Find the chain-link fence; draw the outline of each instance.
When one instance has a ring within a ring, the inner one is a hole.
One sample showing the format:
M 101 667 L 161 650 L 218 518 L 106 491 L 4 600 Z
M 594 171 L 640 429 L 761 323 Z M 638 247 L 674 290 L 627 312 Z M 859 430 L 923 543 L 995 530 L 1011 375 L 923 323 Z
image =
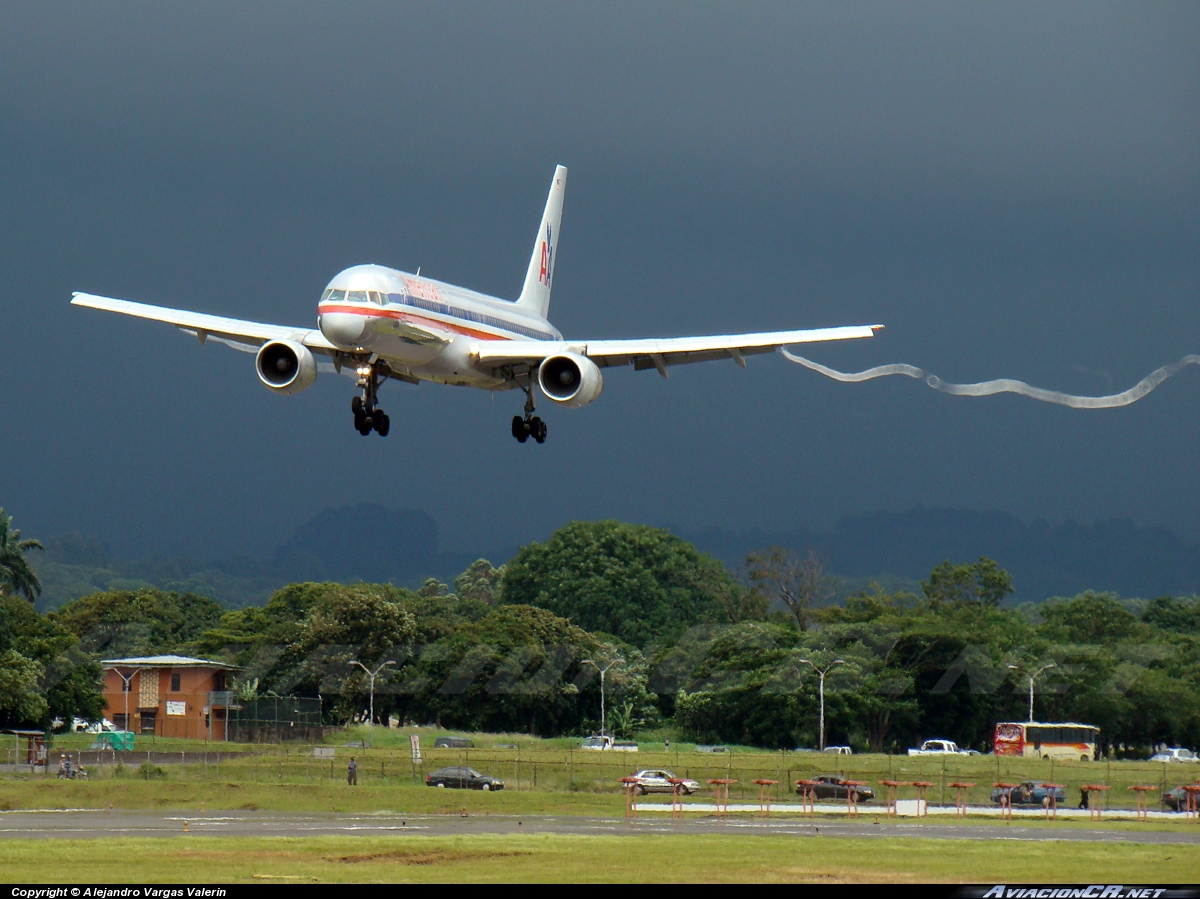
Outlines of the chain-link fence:
M 1155 787 L 1157 798 L 1179 785 L 1200 780 L 1200 766 L 1122 761 L 1068 762 L 1007 756 L 937 757 L 827 755 L 813 752 L 701 752 L 688 748 L 636 753 L 543 748 L 422 749 L 420 761 L 415 761 L 408 746 L 371 747 L 358 744 L 257 743 L 234 752 L 227 743 L 210 746 L 199 742 L 168 749 L 163 740 L 157 747 L 127 752 L 82 753 L 79 757 L 93 778 L 143 775 L 183 782 L 310 784 L 345 782 L 349 760 L 355 758 L 359 786 L 398 787 L 424 784 L 426 775 L 442 767 L 465 765 L 504 781 L 506 790 L 575 792 L 620 794 L 620 778 L 644 769 L 665 769 L 677 776 L 698 781 L 702 786 L 695 799 L 702 801 L 712 793 L 707 781 L 720 778 L 738 781 L 731 786 L 731 800 L 758 801 L 757 779 L 774 779 L 773 801 L 797 800 L 795 781 L 828 774 L 866 783 L 876 794 L 875 802 L 883 807 L 883 780 L 930 782 L 925 798 L 933 805 L 953 805 L 956 783 L 971 783 L 965 797 L 970 805 L 990 806 L 995 783 L 1059 783 L 1068 795 L 1062 807 L 1078 805 L 1083 784 L 1107 784 L 1111 789 L 1092 798 L 1106 809 L 1135 808 L 1134 785 Z M 295 719 L 266 717 L 248 718 L 262 735 Z M 915 798 L 915 789 L 901 788 L 901 798 Z M 839 804 L 831 799 L 830 811 Z

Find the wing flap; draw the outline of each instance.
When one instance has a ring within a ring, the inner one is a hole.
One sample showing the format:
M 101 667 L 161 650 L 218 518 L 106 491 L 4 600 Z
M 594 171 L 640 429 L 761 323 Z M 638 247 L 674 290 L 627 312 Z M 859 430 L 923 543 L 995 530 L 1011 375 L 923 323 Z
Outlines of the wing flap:
M 602 367 L 632 364 L 638 370 L 657 368 L 655 357 L 665 366 L 726 359 L 741 363 L 740 357 L 772 352 L 781 347 L 795 344 L 872 337 L 880 325 L 872 325 L 728 335 L 651 339 L 578 341 L 486 341 L 473 348 L 472 357 L 479 365 L 498 368 L 506 365 L 536 364 L 548 356 L 568 351 L 585 355 Z
M 226 344 L 256 347 L 273 340 L 290 340 L 298 342 L 319 353 L 332 353 L 337 349 L 318 330 L 268 324 L 248 321 L 76 292 L 71 302 L 75 305 L 171 324 L 204 340 L 211 336 Z

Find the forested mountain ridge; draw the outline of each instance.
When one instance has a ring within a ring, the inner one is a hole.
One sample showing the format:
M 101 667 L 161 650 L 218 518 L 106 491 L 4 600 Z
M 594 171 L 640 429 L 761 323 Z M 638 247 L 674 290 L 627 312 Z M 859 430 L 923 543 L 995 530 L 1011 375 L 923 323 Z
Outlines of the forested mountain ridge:
M 1070 596 L 1090 588 L 1140 598 L 1200 593 L 1200 545 L 1190 544 L 1169 530 L 1118 520 L 1090 524 L 1025 522 L 1005 512 L 917 507 L 903 512 L 872 512 L 843 518 L 826 531 L 800 526 L 786 530 L 673 528 L 677 534 L 736 570 L 745 567 L 747 553 L 770 545 L 822 553 L 843 597 L 873 582 L 915 589 L 920 578 L 943 560 L 996 559 L 1014 578 L 1013 602 L 1039 602 L 1051 596 Z M 248 557 L 220 560 L 154 558 L 135 561 L 116 559 L 99 540 L 73 535 L 45 539 L 46 551 L 30 557 L 45 589 L 37 607 L 48 610 L 98 590 L 152 587 L 209 596 L 230 609 L 263 603 L 276 589 L 296 581 L 387 582 L 415 589 L 430 577 L 447 582 L 481 556 L 499 565 L 516 555 L 517 546 L 478 547 L 444 546 L 435 520 L 425 512 L 366 504 L 325 510 L 300 526 L 268 560 Z
M 863 581 L 874 579 L 916 582 L 943 560 L 973 560 L 982 556 L 995 559 L 1014 577 L 1014 601 L 1041 601 L 1052 596 L 1070 596 L 1090 588 L 1135 597 L 1200 593 L 1200 545 L 1190 544 L 1165 528 L 1139 526 L 1125 519 L 1084 524 L 1071 521 L 1053 525 L 1039 520 L 1027 524 L 1006 512 L 918 507 L 902 512 L 872 512 L 843 518 L 826 532 L 799 527 L 785 531 L 705 529 L 677 531 L 697 547 L 731 565 L 743 564 L 748 548 L 777 545 L 799 550 L 816 549 L 827 558 L 829 571 L 854 582 L 850 593 Z

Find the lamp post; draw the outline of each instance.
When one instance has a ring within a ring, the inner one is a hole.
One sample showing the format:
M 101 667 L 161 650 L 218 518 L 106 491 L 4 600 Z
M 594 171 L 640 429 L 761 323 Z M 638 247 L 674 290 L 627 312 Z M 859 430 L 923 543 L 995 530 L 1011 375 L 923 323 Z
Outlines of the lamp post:
M 1048 669 L 1056 667 L 1056 663 L 1051 662 L 1040 668 L 1035 672 L 1029 676 L 1029 701 L 1028 722 L 1032 723 L 1034 719 L 1033 715 L 1034 709 L 1034 682 L 1036 677 Z M 1010 664 L 1006 667 L 1013 670 L 1019 670 L 1018 666 Z
M 845 664 L 844 660 L 837 659 L 822 669 L 808 659 L 799 659 L 799 661 L 812 667 L 819 675 L 819 702 L 820 706 L 819 731 L 819 751 L 824 751 L 825 724 L 824 685 L 826 674 L 834 667 Z
M 374 722 L 374 688 L 375 678 L 383 668 L 397 664 L 390 660 L 385 662 L 380 665 L 373 671 L 367 668 L 364 664 L 357 660 L 351 660 L 350 664 L 356 665 L 363 669 L 369 676 L 370 704 L 369 709 L 369 724 L 373 726 Z
M 607 671 L 614 666 L 625 661 L 622 657 L 613 660 L 606 666 L 602 668 L 590 659 L 583 660 L 581 664 L 592 665 L 600 674 L 601 698 L 601 735 L 606 735 L 605 692 L 605 679 Z
M 127 675 L 123 674 L 119 668 L 111 669 L 123 680 L 124 709 L 124 723 L 123 730 L 129 733 L 130 729 L 129 708 L 129 695 L 131 691 L 131 682 L 133 677 L 142 669 L 140 667 L 135 669 Z

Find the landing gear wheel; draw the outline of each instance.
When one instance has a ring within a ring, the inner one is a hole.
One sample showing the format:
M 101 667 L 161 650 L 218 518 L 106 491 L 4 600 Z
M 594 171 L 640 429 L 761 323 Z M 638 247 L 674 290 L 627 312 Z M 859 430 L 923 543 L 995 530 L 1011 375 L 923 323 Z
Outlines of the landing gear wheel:
M 545 443 L 547 431 L 546 424 L 538 417 L 533 415 L 534 409 L 534 402 L 532 390 L 526 387 L 522 387 L 526 394 L 526 400 L 524 410 L 524 416 L 514 416 L 512 422 L 512 435 L 521 443 L 525 443 L 532 436 L 538 444 Z
M 521 443 L 526 442 L 529 436 L 529 431 L 525 419 L 518 415 L 513 417 L 512 422 L 512 436 Z
M 380 410 L 376 410 L 373 417 L 374 430 L 382 437 L 386 437 L 390 430 L 390 420 L 388 416 Z
M 351 405 L 352 411 L 357 418 L 363 411 L 363 401 L 361 395 L 352 397 Z

